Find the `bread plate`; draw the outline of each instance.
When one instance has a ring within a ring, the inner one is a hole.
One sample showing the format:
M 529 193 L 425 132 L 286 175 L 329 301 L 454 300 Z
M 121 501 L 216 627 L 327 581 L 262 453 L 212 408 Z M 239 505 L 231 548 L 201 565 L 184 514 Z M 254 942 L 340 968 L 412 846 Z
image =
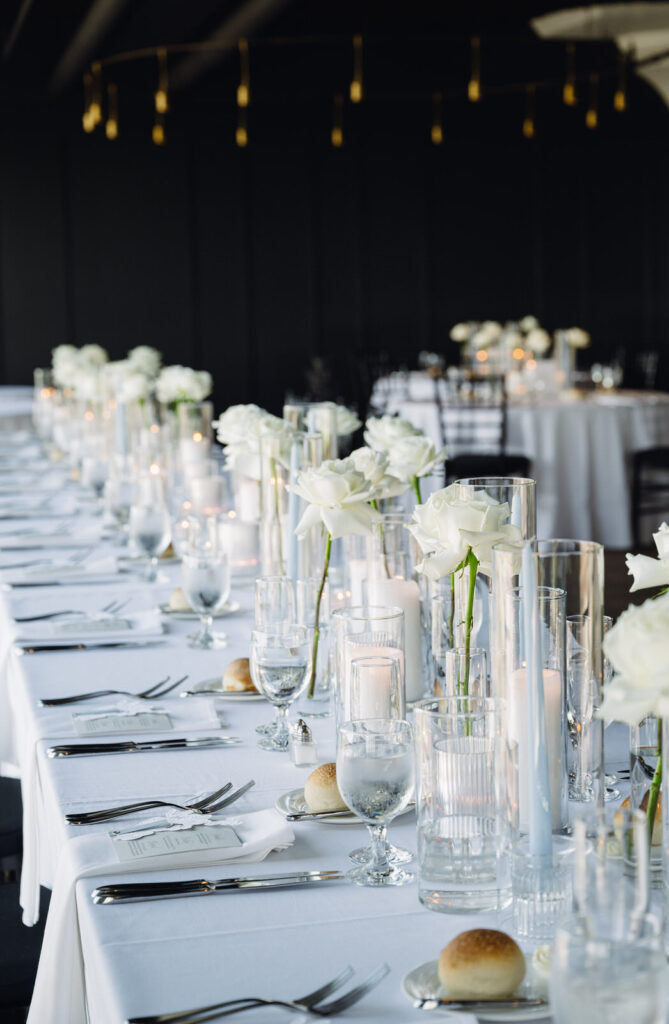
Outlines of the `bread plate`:
M 311 809 L 306 802 L 303 788 L 299 788 L 280 795 L 275 802 L 275 808 L 283 815 L 308 813 Z M 331 825 L 364 825 L 360 818 L 351 813 L 335 817 L 329 817 L 306 819 Z M 414 803 L 410 802 L 398 817 L 414 809 Z
M 196 612 L 192 611 L 172 610 L 168 604 L 162 604 L 158 607 L 161 613 L 177 621 L 197 621 L 200 617 Z M 240 605 L 238 601 L 228 601 L 213 612 L 213 618 L 219 618 L 226 617 L 239 611 Z
M 191 692 L 206 692 L 217 698 L 232 702 L 243 702 L 266 701 L 266 697 L 262 694 L 257 692 L 243 691 L 225 691 L 222 687 L 222 676 L 204 680 L 194 683 L 190 688 Z
M 410 971 L 402 980 L 402 989 L 411 1002 L 417 1000 L 446 998 L 449 994 L 440 984 L 438 972 L 438 960 L 433 960 L 422 964 Z M 546 1003 L 540 1006 L 532 1006 L 508 1008 L 495 1007 L 488 1010 L 481 1008 L 481 1003 L 476 1003 L 476 1010 L 466 1011 L 459 1006 L 456 1012 L 471 1012 L 472 1023 L 477 1019 L 482 1021 L 511 1022 L 539 1021 L 550 1017 L 550 1006 Z M 538 994 L 531 986 L 532 972 L 531 956 L 526 956 L 527 968 L 525 980 L 515 994 L 527 998 L 537 998 Z M 453 1011 L 446 1005 L 436 1007 L 433 1012 L 453 1016 Z

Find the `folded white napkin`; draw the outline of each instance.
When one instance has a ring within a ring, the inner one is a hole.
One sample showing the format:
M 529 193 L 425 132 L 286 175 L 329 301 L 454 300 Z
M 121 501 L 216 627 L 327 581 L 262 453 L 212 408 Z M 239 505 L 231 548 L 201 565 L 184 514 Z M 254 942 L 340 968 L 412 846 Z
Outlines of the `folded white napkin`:
M 92 547 L 100 542 L 100 530 L 79 532 L 78 534 L 62 531 L 55 532 L 23 531 L 0 533 L 0 550 L 7 550 L 32 548 L 36 549 L 40 548 L 49 549 L 66 548 L 71 549 Z
M 0 572 L 0 583 L 44 585 L 55 583 L 104 583 L 118 578 L 118 561 L 113 555 L 79 564 L 68 562 L 62 562 L 33 566 L 22 569 L 8 569 Z
M 111 642 L 142 638 L 147 639 L 160 637 L 164 630 L 159 610 L 151 609 L 133 614 L 112 616 L 102 613 L 93 613 L 89 616 L 75 616 L 54 620 L 17 624 L 14 639 L 24 644 L 37 644 L 47 642 L 51 645 L 66 645 L 82 642 L 90 644 Z
M 65 742 L 78 740 L 71 715 L 80 711 L 94 712 L 94 701 L 88 703 L 41 709 L 35 716 L 21 716 L 14 707 L 13 719 L 17 725 L 14 731 L 14 760 L 20 769 L 23 804 L 23 854 L 20 895 L 24 924 L 33 925 L 39 917 L 39 887 L 44 881 L 47 868 L 41 828 L 42 798 L 37 745 L 40 741 Z M 142 738 L 168 738 L 202 731 L 208 734 L 220 727 L 220 721 L 211 707 L 181 700 L 177 697 L 170 699 L 166 697 L 157 702 L 170 716 L 172 727 L 170 732 L 142 733 Z M 10 701 L 22 682 L 18 657 L 9 658 L 7 669 Z M 133 755 L 139 757 L 157 756 L 149 753 Z M 104 709 L 108 710 L 110 698 L 104 701 Z M 117 734 L 114 738 L 123 739 L 125 734 Z M 83 772 L 87 759 L 81 759 Z M 125 736 L 132 738 L 131 731 Z
M 294 834 L 286 822 L 272 809 L 234 817 L 235 830 L 244 844 L 240 847 L 225 849 L 207 849 L 173 855 L 119 862 L 109 835 L 82 836 L 71 840 L 62 851 L 54 884 L 36 981 L 27 1024 L 86 1024 L 84 969 L 75 893 L 76 882 L 81 878 L 94 877 L 101 884 L 105 876 L 181 868 L 217 866 L 223 863 L 246 863 L 262 861 L 273 849 L 286 847 L 294 842 Z

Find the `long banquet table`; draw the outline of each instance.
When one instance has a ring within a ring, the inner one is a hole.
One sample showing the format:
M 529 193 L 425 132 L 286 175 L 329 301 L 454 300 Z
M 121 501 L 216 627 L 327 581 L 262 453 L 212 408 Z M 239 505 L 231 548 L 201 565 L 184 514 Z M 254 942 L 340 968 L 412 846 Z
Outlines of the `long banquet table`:
M 529 457 L 537 484 L 537 528 L 539 536 L 590 539 L 617 549 L 629 549 L 632 543 L 630 493 L 632 452 L 669 443 L 669 393 L 621 391 L 590 393 L 582 397 L 569 391 L 563 395 L 531 400 L 510 401 L 508 408 L 507 451 Z M 420 373 L 412 373 L 403 381 L 387 378 L 377 383 L 372 401 L 380 411 L 400 415 L 422 430 L 438 445 L 442 444 L 439 405 L 434 394 L 439 383 Z
M 269 718 L 271 707 L 261 700 L 225 704 L 225 698 L 180 698 L 174 694 L 155 702 L 175 716 L 175 735 L 189 735 L 234 734 L 244 741 L 237 747 L 52 759 L 45 752 L 55 742 L 75 741 L 72 713 L 109 705 L 111 698 L 58 710 L 39 708 L 39 699 L 106 687 L 137 691 L 170 674 L 173 680 L 188 672 L 189 684 L 219 676 L 230 659 L 247 654 L 251 621 L 251 590 L 232 589 L 240 611 L 215 623 L 229 635 L 226 650 L 198 651 L 187 648 L 186 635 L 193 623 L 168 621 L 163 642 L 143 648 L 46 652 L 18 656 L 12 648 L 13 617 L 66 608 L 99 609 L 114 597 L 129 599 L 133 612 L 165 601 L 178 582 L 179 566 L 164 566 L 164 581 L 153 585 L 130 573 L 107 585 L 64 584 L 1 590 L 0 759 L 16 762 L 21 773 L 26 807 L 24 905 L 29 905 L 36 883 L 55 887 L 30 1024 L 118 1024 L 130 1016 L 179 1010 L 241 996 L 294 997 L 329 979 L 350 962 L 360 978 L 384 961 L 392 971 L 374 992 L 346 1014 L 348 1021 L 400 1022 L 424 1018 L 401 991 L 402 978 L 411 968 L 437 957 L 443 944 L 468 927 L 511 926 L 491 915 L 460 917 L 433 913 L 420 906 L 415 885 L 383 890 L 359 888 L 340 881 L 305 889 L 227 894 L 111 906 L 92 904 L 93 886 L 128 879 L 121 864 L 99 866 L 99 842 L 112 828 L 140 826 L 146 814 L 98 826 L 76 827 L 65 824 L 64 813 L 152 797 L 181 801 L 233 781 L 236 786 L 255 778 L 256 786 L 231 809 L 231 817 L 273 807 L 276 798 L 303 785 L 311 767 L 295 767 L 286 755 L 264 752 L 256 746 L 255 726 Z M 305 822 L 294 824 L 294 843 L 249 868 L 226 864 L 200 867 L 163 868 L 130 879 L 198 878 L 321 868 L 347 869 L 349 851 L 367 838 L 362 826 Z M 54 512 L 76 499 L 78 510 L 67 519 L 0 520 L 1 566 L 37 557 L 64 558 L 68 548 L 31 552 L 6 550 L 8 535 L 22 529 L 45 530 L 67 522 L 75 541 L 100 533 L 101 521 L 82 510 L 76 487 L 65 485 L 65 471 L 46 468 L 40 486 L 62 485 L 53 497 Z M 63 887 L 75 879 L 74 927 L 67 943 L 48 932 L 56 898 L 68 899 Z M 333 718 L 313 720 L 320 762 L 335 759 Z M 391 824 L 392 840 L 415 850 L 415 823 L 412 811 Z M 79 941 L 83 957 L 87 1014 L 77 1005 L 74 969 Z M 293 1019 L 284 1010 L 248 1012 L 248 1020 Z M 15 441 L 11 445 L 26 467 L 37 454 Z M 213 706 L 224 709 L 225 725 L 208 718 Z M 98 540 L 95 555 L 112 549 L 108 541 Z M 21 494 L 35 494 L 35 482 Z M 4 450 L 0 436 L 0 473 Z

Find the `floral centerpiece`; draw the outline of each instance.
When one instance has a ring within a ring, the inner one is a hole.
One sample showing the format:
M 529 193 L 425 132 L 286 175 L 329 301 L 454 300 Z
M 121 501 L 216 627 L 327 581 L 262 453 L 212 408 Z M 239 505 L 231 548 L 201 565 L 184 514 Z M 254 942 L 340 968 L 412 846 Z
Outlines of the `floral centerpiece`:
M 420 479 L 430 473 L 446 460 L 446 449 L 438 450 L 426 435 L 406 420 L 399 417 L 385 415 L 378 418 L 371 418 L 366 421 L 364 438 L 369 448 L 385 453 L 388 460 L 387 471 L 389 475 L 412 487 L 419 504 L 421 500 Z
M 210 373 L 206 371 L 199 371 L 179 365 L 175 365 L 162 368 L 156 380 L 156 395 L 159 401 L 174 411 L 180 403 L 188 402 L 195 403 L 204 401 L 211 393 L 213 386 L 213 381 Z

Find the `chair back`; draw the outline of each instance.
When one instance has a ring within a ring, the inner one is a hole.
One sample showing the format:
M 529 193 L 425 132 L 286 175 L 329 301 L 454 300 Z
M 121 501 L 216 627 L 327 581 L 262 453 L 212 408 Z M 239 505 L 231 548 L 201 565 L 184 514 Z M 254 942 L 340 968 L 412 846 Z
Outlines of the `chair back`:
M 449 458 L 465 455 L 491 455 L 504 456 L 506 447 L 507 408 L 504 380 L 501 376 L 469 379 L 447 379 L 435 387 L 435 396 L 438 403 L 443 445 L 447 448 Z

